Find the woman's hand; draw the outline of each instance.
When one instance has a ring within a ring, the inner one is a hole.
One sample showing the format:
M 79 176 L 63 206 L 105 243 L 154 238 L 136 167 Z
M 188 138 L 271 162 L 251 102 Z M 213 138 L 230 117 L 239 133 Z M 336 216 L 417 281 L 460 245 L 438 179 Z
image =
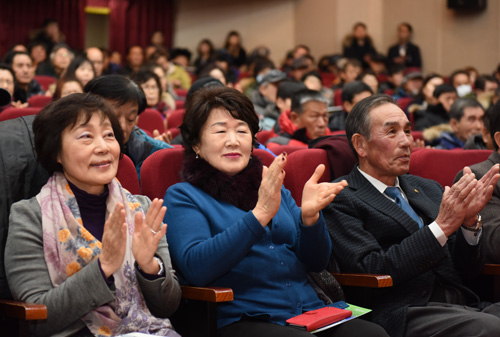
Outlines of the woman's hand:
M 125 213 L 123 204 L 117 203 L 113 212 L 105 223 L 102 240 L 102 250 L 99 259 L 101 266 L 101 268 L 107 278 L 108 278 L 119 269 L 123 262 L 126 248 L 127 232 L 127 225 L 125 222 Z
M 302 213 L 302 221 L 305 226 L 312 226 L 319 220 L 319 213 L 323 208 L 334 200 L 335 196 L 343 190 L 347 186 L 347 182 L 344 180 L 338 183 L 317 183 L 325 170 L 325 166 L 320 163 L 311 177 L 306 183 L 303 190 L 301 209 Z
M 263 227 L 267 225 L 277 213 L 279 209 L 281 201 L 281 189 L 285 175 L 284 168 L 286 164 L 286 154 L 284 151 L 281 155 L 277 156 L 269 168 L 263 166 L 262 181 L 258 193 L 258 199 L 256 207 L 252 211 L 254 215 Z
M 160 269 L 158 263 L 154 258 L 158 245 L 161 239 L 166 233 L 167 226 L 162 226 L 162 222 L 167 208 L 163 206 L 163 200 L 155 198 L 150 206 L 146 215 L 145 220 L 143 220 L 143 214 L 139 212 L 135 214 L 135 231 L 133 236 L 132 249 L 133 255 L 139 266 L 144 273 L 154 275 L 158 273 Z

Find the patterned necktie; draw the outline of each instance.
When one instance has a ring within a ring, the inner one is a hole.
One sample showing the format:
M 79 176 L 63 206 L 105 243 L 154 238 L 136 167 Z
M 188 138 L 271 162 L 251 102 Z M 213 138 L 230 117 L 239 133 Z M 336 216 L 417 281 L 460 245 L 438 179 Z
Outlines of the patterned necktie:
M 395 203 L 403 210 L 413 219 L 417 222 L 420 228 L 423 228 L 423 224 L 422 221 L 410 205 L 402 195 L 398 187 L 389 187 L 385 189 L 385 193 L 390 197 L 395 200 Z

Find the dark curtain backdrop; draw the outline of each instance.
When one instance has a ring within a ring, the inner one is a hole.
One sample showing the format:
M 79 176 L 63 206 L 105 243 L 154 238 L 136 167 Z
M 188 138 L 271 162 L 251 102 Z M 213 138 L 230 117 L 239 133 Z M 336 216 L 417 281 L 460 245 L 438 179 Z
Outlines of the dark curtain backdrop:
M 84 9 L 86 0 L 20 0 L 2 1 L 0 7 L 0 57 L 3 57 L 7 51 L 12 45 L 20 43 L 27 45 L 29 42 L 29 34 L 33 31 L 41 28 L 45 19 L 52 18 L 57 20 L 61 30 L 64 34 L 66 39 L 66 43 L 76 50 L 80 50 L 84 47 L 85 27 L 85 16 Z
M 59 23 L 60 29 L 65 35 L 67 43 L 75 50 L 83 50 L 85 42 L 85 5 L 103 6 L 107 3 L 110 9 L 109 49 L 118 51 L 124 55 L 128 47 L 135 44 L 145 47 L 149 44 L 151 35 L 154 31 L 159 30 L 165 34 L 165 44 L 169 49 L 172 45 L 173 27 L 173 0 L 10 0 L 6 1 L 0 0 L 0 58 L 2 58 L 11 46 L 18 43 L 29 44 L 29 33 L 42 27 L 43 21 L 48 18 L 55 18 Z
M 159 30 L 163 32 L 165 37 L 165 44 L 167 48 L 171 48 L 172 44 L 173 28 L 173 0 L 109 0 L 109 6 L 111 10 L 110 17 L 110 42 L 109 49 L 112 51 L 119 51 L 124 57 L 128 47 L 135 45 L 139 45 L 144 47 L 150 44 L 150 37 L 154 31 Z

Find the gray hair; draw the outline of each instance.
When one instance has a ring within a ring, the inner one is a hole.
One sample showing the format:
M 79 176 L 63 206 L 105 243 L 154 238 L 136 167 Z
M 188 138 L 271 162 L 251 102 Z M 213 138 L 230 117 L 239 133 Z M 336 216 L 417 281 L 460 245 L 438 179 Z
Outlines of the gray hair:
M 327 105 L 329 103 L 325 96 L 318 91 L 309 89 L 303 89 L 296 92 L 292 97 L 292 101 L 291 110 L 297 113 L 297 114 L 301 114 L 303 111 L 302 106 L 308 102 L 313 101 L 324 103 Z

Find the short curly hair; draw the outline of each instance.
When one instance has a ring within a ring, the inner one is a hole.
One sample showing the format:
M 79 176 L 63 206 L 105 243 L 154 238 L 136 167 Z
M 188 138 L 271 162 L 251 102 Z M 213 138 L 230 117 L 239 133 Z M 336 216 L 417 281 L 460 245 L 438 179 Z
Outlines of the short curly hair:
M 233 118 L 241 120 L 247 123 L 251 131 L 253 142 L 253 147 L 257 146 L 256 134 L 259 130 L 259 119 L 256 113 L 253 105 L 249 98 L 237 90 L 232 88 L 216 86 L 211 86 L 202 88 L 195 92 L 190 98 L 187 103 L 182 125 L 180 127 L 184 148 L 185 146 L 185 154 L 194 154 L 193 146 L 198 145 L 201 139 L 201 130 L 213 109 L 218 108 L 226 110 Z
M 68 128 L 73 128 L 81 119 L 85 123 L 89 121 L 94 114 L 98 114 L 102 120 L 109 119 L 116 139 L 120 146 L 120 153 L 122 153 L 123 147 L 123 134 L 118 120 L 111 106 L 102 98 L 96 95 L 75 93 L 59 99 L 50 104 L 38 113 L 33 123 L 33 129 L 37 158 L 41 165 L 51 174 L 55 172 L 62 172 L 62 166 L 58 163 L 57 159 L 62 149 L 62 136 L 64 131 Z

